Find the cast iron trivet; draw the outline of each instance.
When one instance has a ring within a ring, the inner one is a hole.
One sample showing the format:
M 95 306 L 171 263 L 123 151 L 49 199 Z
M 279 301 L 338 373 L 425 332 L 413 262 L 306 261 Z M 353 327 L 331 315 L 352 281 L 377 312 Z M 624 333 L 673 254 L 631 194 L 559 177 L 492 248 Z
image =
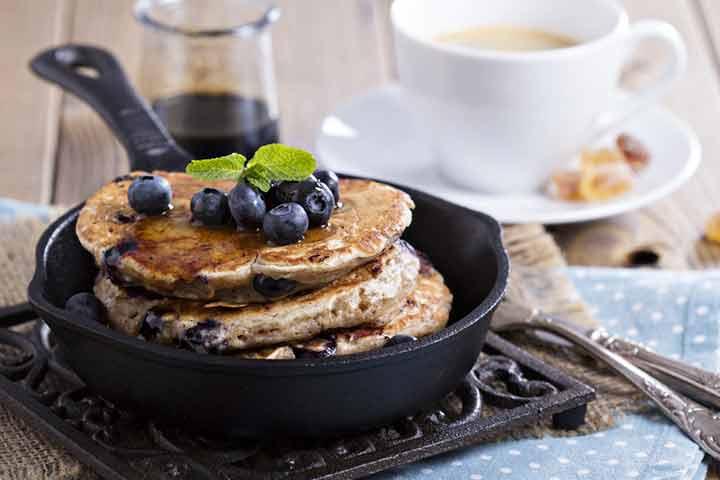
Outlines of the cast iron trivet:
M 497 336 L 489 333 L 483 355 L 465 381 L 433 410 L 374 431 L 341 438 L 322 440 L 233 441 L 205 438 L 184 433 L 178 428 L 164 427 L 132 415 L 91 394 L 72 371 L 64 367 L 45 328 L 35 328 L 32 335 L 26 336 L 0 328 L 0 400 L 107 479 L 224 479 L 349 479 L 367 475 L 490 439 L 499 433 L 551 417 L 555 428 L 574 429 L 584 423 L 587 402 L 596 396 L 591 388 L 545 364 Z

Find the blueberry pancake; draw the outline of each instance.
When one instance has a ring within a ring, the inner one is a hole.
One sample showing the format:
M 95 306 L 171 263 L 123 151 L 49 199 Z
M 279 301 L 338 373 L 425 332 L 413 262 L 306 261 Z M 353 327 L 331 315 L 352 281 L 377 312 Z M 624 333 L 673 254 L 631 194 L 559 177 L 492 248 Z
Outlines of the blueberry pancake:
M 157 296 L 136 289 L 117 286 L 105 275 L 100 274 L 95 286 L 95 295 L 104 304 L 111 327 L 132 335 L 141 335 L 149 340 L 167 344 L 180 344 L 197 351 L 219 353 L 308 340 L 326 331 L 365 325 L 382 326 L 391 321 L 416 284 L 420 269 L 420 261 L 412 248 L 403 241 L 398 241 L 379 256 L 324 287 L 307 293 L 302 293 L 270 303 L 233 306 L 219 302 L 201 302 Z
M 374 326 L 364 326 L 327 333 L 308 341 L 296 343 L 291 346 L 285 345 L 267 348 L 251 352 L 243 352 L 240 356 L 244 358 L 265 359 L 292 359 L 300 357 L 323 357 L 359 353 L 383 347 L 393 338 L 400 336 L 424 337 L 445 328 L 449 317 L 452 300 L 452 295 L 444 283 L 442 276 L 428 264 L 422 266 L 414 289 L 395 311 L 390 312 L 391 321 L 382 327 Z
M 411 221 L 412 200 L 407 194 L 389 186 L 366 180 L 340 180 L 339 185 L 342 206 L 334 212 L 328 226 L 324 228 L 310 228 L 302 242 L 281 246 L 270 246 L 258 231 L 237 232 L 229 226 L 211 227 L 191 223 L 190 199 L 197 192 L 209 186 L 227 192 L 233 188 L 235 182 L 198 180 L 184 173 L 153 172 L 169 181 L 173 191 L 172 209 L 164 215 L 148 216 L 139 214 L 128 205 L 127 192 L 133 179 L 145 173 L 135 172 L 104 186 L 87 201 L 79 216 L 76 231 L 81 244 L 94 255 L 97 263 L 117 284 L 130 287 L 138 286 L 161 295 L 196 300 L 212 300 L 239 303 L 262 303 L 305 290 L 324 286 L 377 257 L 397 240 Z

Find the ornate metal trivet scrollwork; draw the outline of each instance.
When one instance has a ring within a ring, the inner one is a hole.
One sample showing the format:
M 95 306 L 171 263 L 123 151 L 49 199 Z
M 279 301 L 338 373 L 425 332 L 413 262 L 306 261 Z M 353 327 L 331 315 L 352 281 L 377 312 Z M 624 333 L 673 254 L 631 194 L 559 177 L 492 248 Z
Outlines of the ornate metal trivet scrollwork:
M 72 371 L 65 367 L 46 327 L 36 327 L 30 336 L 0 329 L 0 396 L 14 409 L 103 475 L 115 478 L 181 479 L 355 478 L 489 439 L 512 428 L 537 422 L 540 418 L 551 418 L 557 428 L 576 428 L 583 423 L 586 404 L 595 397 L 591 388 L 542 363 L 518 348 L 494 335 L 489 335 L 484 354 L 462 384 L 433 409 L 371 432 L 340 438 L 317 440 L 244 441 L 209 438 L 186 432 L 177 427 L 159 425 L 141 419 L 92 394 Z M 484 408 L 484 402 L 493 408 Z
M 549 382 L 540 380 L 533 380 L 527 379 L 516 362 L 506 357 L 500 356 L 489 356 L 479 361 L 471 375 L 477 380 L 478 387 L 485 397 L 496 405 L 506 408 L 512 408 L 535 400 L 539 400 L 548 395 L 557 393 L 558 389 Z

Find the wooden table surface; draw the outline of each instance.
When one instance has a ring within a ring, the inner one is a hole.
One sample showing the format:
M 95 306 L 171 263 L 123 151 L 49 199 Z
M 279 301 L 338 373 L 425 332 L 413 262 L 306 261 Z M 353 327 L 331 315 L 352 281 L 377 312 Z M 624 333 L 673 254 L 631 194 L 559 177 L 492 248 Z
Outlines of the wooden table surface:
M 102 182 L 127 169 L 125 153 L 98 118 L 84 104 L 32 76 L 26 67 L 29 58 L 44 47 L 67 42 L 88 42 L 109 48 L 121 59 L 132 79 L 137 79 L 143 40 L 140 27 L 130 13 L 133 0 L 12 0 L 0 2 L 0 18 L 4 19 L 0 35 L 0 53 L 6 67 L 1 78 L 4 111 L 0 141 L 0 195 L 30 201 L 76 203 L 95 190 Z M 720 189 L 715 187 L 720 175 L 720 163 L 713 161 L 720 153 L 720 2 L 716 0 L 624 0 L 633 19 L 652 17 L 671 21 L 685 37 L 690 57 L 688 71 L 663 101 L 699 133 L 705 158 L 698 174 L 677 193 L 651 207 L 605 221 L 552 228 L 572 264 L 628 265 L 639 262 L 654 263 L 664 267 L 710 267 L 720 265 L 720 248 L 702 240 L 702 227 L 711 213 L 720 207 Z M 393 80 L 395 70 L 388 16 L 389 0 L 279 0 L 284 13 L 274 32 L 276 68 L 278 77 L 283 141 L 312 150 L 314 135 L 323 116 L 340 102 L 368 89 Z M 648 48 L 635 64 L 643 69 L 658 65 L 656 49 Z
M 132 0 L 8 0 L 0 2 L 0 56 L 5 67 L 0 77 L 3 111 L 0 141 L 0 195 L 28 201 L 70 204 L 80 201 L 108 179 L 128 170 L 125 153 L 96 115 L 81 102 L 32 76 L 27 67 L 28 60 L 42 48 L 68 42 L 92 43 L 108 48 L 120 58 L 132 79 L 137 79 L 142 43 L 141 29 L 131 15 Z M 703 163 L 697 175 L 676 193 L 650 207 L 609 220 L 552 229 L 571 263 L 580 264 L 626 265 L 634 263 L 654 263 L 667 268 L 706 268 L 720 266 L 720 248 L 702 240 L 703 226 L 710 214 L 720 209 L 720 162 L 715 160 L 720 156 L 720 0 L 623 0 L 633 19 L 656 18 L 672 22 L 682 34 L 689 50 L 689 69 L 663 102 L 694 127 L 703 145 Z M 389 0 L 277 0 L 284 13 L 274 32 L 275 58 L 279 87 L 283 141 L 312 150 L 314 136 L 323 116 L 338 103 L 368 89 L 393 80 L 395 70 L 388 16 Z M 643 68 L 658 64 L 651 46 L 636 64 Z

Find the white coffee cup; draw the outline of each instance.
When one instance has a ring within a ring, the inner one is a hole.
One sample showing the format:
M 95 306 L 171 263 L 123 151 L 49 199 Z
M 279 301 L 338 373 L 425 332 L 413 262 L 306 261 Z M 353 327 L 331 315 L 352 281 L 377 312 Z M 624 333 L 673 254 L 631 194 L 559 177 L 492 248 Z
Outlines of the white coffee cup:
M 643 20 L 631 25 L 624 7 L 614 0 L 394 0 L 391 12 L 400 82 L 405 87 L 425 126 L 445 175 L 458 184 L 471 189 L 499 193 L 531 191 L 540 187 L 555 168 L 567 162 L 586 142 L 658 98 L 685 69 L 686 51 L 680 34 L 669 23 L 653 20 Z M 524 52 L 488 50 L 436 41 L 438 35 L 476 27 L 510 25 L 534 28 L 565 35 L 577 40 L 579 44 L 565 48 Z M 619 87 L 620 74 L 639 42 L 650 38 L 663 40 L 673 54 L 659 78 L 639 92 L 623 93 Z

